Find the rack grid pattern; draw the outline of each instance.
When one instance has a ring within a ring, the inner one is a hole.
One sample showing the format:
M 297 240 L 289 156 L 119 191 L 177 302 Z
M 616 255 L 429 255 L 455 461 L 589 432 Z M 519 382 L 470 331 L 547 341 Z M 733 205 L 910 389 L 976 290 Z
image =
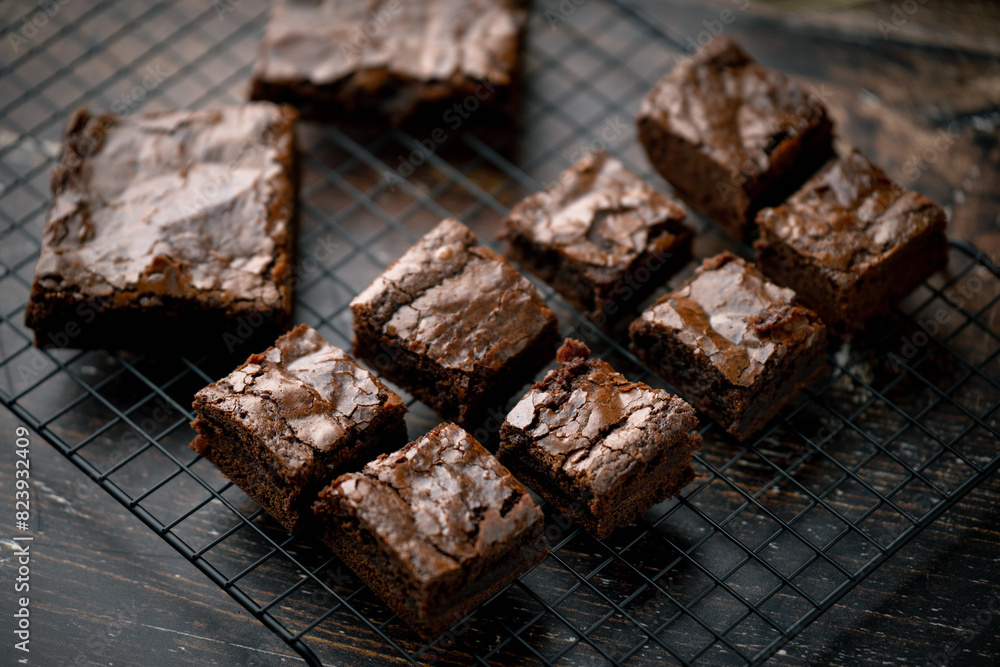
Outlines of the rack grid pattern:
M 345 651 L 363 651 L 377 661 L 405 664 L 760 664 L 1000 466 L 1000 331 L 996 325 L 1000 287 L 999 269 L 973 247 L 954 241 L 948 274 L 936 276 L 907 300 L 880 336 L 831 353 L 832 372 L 749 443 L 737 444 L 707 419 L 703 420 L 704 450 L 695 463 L 700 476 L 679 499 L 663 504 L 607 542 L 598 542 L 546 507 L 551 557 L 430 644 L 413 634 L 318 541 L 313 527 L 289 536 L 206 462 L 188 450 L 191 394 L 231 369 L 233 360 L 35 348 L 22 320 L 48 200 L 48 179 L 65 119 L 80 104 L 131 112 L 241 102 L 267 8 L 263 2 L 102 2 L 66 5 L 0 72 L 8 96 L 0 100 L 0 397 L 6 406 L 311 664 L 338 664 Z M 349 300 L 442 217 L 458 217 L 491 244 L 510 205 L 552 179 L 582 151 L 605 148 L 651 179 L 630 125 L 639 98 L 672 65 L 683 46 L 626 1 L 592 0 L 554 22 L 555 4 L 535 3 L 528 34 L 522 133 L 515 148 L 505 152 L 463 133 L 426 152 L 419 137 L 398 130 L 370 136 L 305 123 L 298 136 L 303 153 L 297 317 L 345 349 L 351 344 Z M 621 330 L 607 334 L 591 327 L 544 284 L 537 284 L 568 335 L 579 337 L 630 378 L 667 386 L 626 351 Z M 408 398 L 411 436 L 424 432 L 437 421 L 426 407 Z M 707 226 L 704 238 L 747 254 Z M 492 448 L 498 423 L 475 433 Z M 408 161 L 413 173 L 402 179 L 396 169 Z

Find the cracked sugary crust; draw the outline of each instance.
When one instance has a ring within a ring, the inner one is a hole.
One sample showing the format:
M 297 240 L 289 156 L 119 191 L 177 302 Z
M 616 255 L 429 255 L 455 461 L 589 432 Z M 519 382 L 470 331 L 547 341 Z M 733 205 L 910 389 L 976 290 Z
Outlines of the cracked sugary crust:
M 162 112 L 123 118 L 77 109 L 68 125 L 62 155 L 52 177 L 53 198 L 43 233 L 43 243 L 25 319 L 36 334 L 36 343 L 83 348 L 172 348 L 218 340 L 241 320 L 250 321 L 258 339 L 271 340 L 290 323 L 293 296 L 290 276 L 294 238 L 294 110 L 264 102 L 211 110 Z
M 435 127 L 456 122 L 483 126 L 502 123 L 515 111 L 522 34 L 527 15 L 524 0 L 434 0 L 408 1 L 280 0 L 272 10 L 254 68 L 251 98 L 287 102 L 303 110 L 304 116 L 341 120 L 386 121 L 392 124 L 425 121 Z M 448 112 L 457 104 L 465 104 L 462 117 Z M 475 113 L 467 113 L 472 99 Z
M 693 230 L 684 223 L 685 211 L 674 201 L 651 187 L 617 160 L 600 151 L 585 157 L 561 174 L 556 184 L 527 198 L 514 207 L 504 224 L 509 256 L 549 283 L 574 305 L 599 324 L 604 324 L 627 312 L 626 302 L 638 303 L 671 273 L 685 264 L 689 257 Z
M 779 284 L 793 287 L 805 304 L 816 310 L 828 326 L 844 334 L 861 328 L 870 317 L 888 314 L 895 303 L 918 286 L 934 271 L 947 264 L 946 215 L 928 198 L 900 187 L 856 149 L 843 156 L 833 159 L 780 207 L 763 209 L 756 217 L 762 235 L 755 245 L 758 261 L 765 274 Z
M 272 486 L 282 487 L 294 506 L 312 502 L 312 494 L 349 464 L 359 464 L 403 440 L 405 406 L 400 398 L 343 351 L 325 342 L 316 331 L 303 324 L 277 340 L 273 347 L 252 357 L 228 376 L 198 391 L 193 402 L 197 417 L 193 424 L 200 436 L 192 447 L 224 468 L 221 457 L 250 467 L 257 466 L 269 471 Z
M 547 550 L 542 534 L 543 516 L 523 486 L 469 434 L 455 424 L 443 424 L 402 449 L 370 462 L 361 472 L 342 475 L 320 493 L 314 509 L 327 523 L 327 542 L 405 621 L 430 635 L 446 629 L 471 608 L 543 558 Z
M 738 238 L 745 238 L 757 209 L 781 201 L 832 155 L 832 122 L 823 103 L 783 73 L 759 66 L 738 44 L 724 36 L 718 36 L 656 83 L 641 103 L 637 119 L 640 141 L 648 153 L 651 162 L 689 206 L 717 222 Z
M 432 230 L 351 302 L 356 336 L 355 353 L 376 367 L 380 373 L 405 387 L 434 408 L 441 415 L 467 423 L 483 405 L 487 395 L 498 402 L 506 398 L 502 394 L 549 360 L 557 335 L 557 320 L 530 282 L 520 275 L 506 260 L 487 248 L 476 245 L 476 238 L 468 228 L 455 220 L 445 220 Z
M 700 448 L 701 437 L 696 431 L 698 423 L 694 409 L 682 399 L 641 383 L 631 382 L 602 360 L 590 357 L 590 350 L 581 342 L 567 339 L 558 354 L 561 365 L 533 386 L 509 414 L 501 430 L 500 461 L 531 482 L 534 488 L 562 511 L 578 520 L 600 539 L 641 516 L 651 506 L 675 494 L 694 477 L 690 456 Z
M 806 385 L 825 370 L 826 330 L 817 314 L 796 304 L 794 291 L 772 284 L 752 265 L 728 252 L 705 260 L 690 280 L 652 305 L 629 327 L 633 351 L 698 407 L 719 422 L 730 433 L 740 439 L 748 438 Z

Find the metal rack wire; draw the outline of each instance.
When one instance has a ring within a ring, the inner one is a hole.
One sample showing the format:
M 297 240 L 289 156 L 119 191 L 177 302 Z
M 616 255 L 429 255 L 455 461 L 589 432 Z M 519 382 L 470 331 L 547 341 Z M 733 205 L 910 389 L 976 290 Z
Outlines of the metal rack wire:
M 361 649 L 383 661 L 416 664 L 760 664 L 997 468 L 1000 333 L 992 325 L 1000 293 L 1000 270 L 971 246 L 954 242 L 948 276 L 937 276 L 905 302 L 882 336 L 830 355 L 834 370 L 751 443 L 737 444 L 705 419 L 703 452 L 695 464 L 702 475 L 679 499 L 662 505 L 603 544 L 547 509 L 552 556 L 442 637 L 425 644 L 400 622 L 307 529 L 290 537 L 214 469 L 187 449 L 192 392 L 228 371 L 232 361 L 34 348 L 22 321 L 48 198 L 47 181 L 63 122 L 79 104 L 139 111 L 240 102 L 267 7 L 262 3 L 132 3 L 104 0 L 87 7 L 65 6 L 63 19 L 34 37 L 0 74 L 11 93 L 0 105 L 0 335 L 0 400 L 13 412 L 311 664 L 338 664 L 338 656 Z M 627 3 L 591 0 L 553 28 L 541 2 L 529 25 L 523 129 L 515 164 L 475 137 L 461 135 L 421 156 L 419 138 L 397 131 L 364 138 L 331 127 L 303 126 L 302 220 L 297 281 L 298 319 L 314 326 L 335 345 L 350 346 L 349 299 L 443 216 L 459 217 L 490 243 L 508 207 L 569 164 L 574 152 L 604 146 L 640 173 L 649 173 L 629 132 L 604 131 L 629 124 L 638 98 L 672 64 L 679 45 Z M 544 285 L 538 285 L 569 335 L 575 335 L 631 378 L 665 386 L 622 347 L 622 337 L 593 330 Z M 436 421 L 428 409 L 409 399 L 411 436 L 424 432 Z M 394 178 L 396 166 L 416 151 L 412 176 Z M 944 311 L 930 336 L 926 319 Z M 481 434 L 490 446 L 496 429 Z

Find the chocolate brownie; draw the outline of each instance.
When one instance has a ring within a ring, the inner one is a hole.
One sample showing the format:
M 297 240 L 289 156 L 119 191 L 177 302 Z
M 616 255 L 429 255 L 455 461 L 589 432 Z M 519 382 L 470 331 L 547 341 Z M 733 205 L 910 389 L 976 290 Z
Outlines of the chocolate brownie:
M 35 330 L 36 345 L 82 348 L 173 348 L 226 343 L 230 350 L 250 336 L 232 333 L 239 327 L 257 333 L 256 339 L 270 341 L 290 325 L 293 302 L 291 274 L 294 237 L 295 192 L 292 184 L 295 110 L 265 102 L 212 110 L 167 112 L 118 118 L 111 114 L 77 110 L 68 124 L 60 161 L 52 176 L 53 199 L 43 231 L 42 246 L 26 314 L 26 325 Z
M 293 533 L 312 517 L 311 507 L 320 489 L 342 472 L 358 468 L 378 454 L 395 449 L 406 442 L 405 405 L 402 400 L 343 351 L 327 343 L 314 329 L 302 324 L 281 337 L 263 353 L 253 355 L 230 375 L 198 391 L 193 404 L 197 417 L 191 424 L 199 434 L 190 447 L 206 458 L 288 530 Z
M 852 333 L 872 317 L 888 314 L 894 304 L 948 262 L 948 246 L 945 213 L 928 199 L 897 184 L 857 150 L 831 161 L 780 207 L 764 209 L 756 216 L 761 236 L 755 244 L 760 269 L 776 283 L 794 288 L 804 304 L 817 311 L 826 324 L 839 333 Z
M 443 220 L 351 302 L 356 337 L 354 354 L 370 363 L 383 376 L 406 388 L 445 419 L 454 419 L 467 425 L 480 418 L 488 403 L 497 406 L 551 359 L 558 341 L 557 320 L 534 287 L 503 258 L 490 249 L 477 245 L 476 237 L 465 225 L 453 220 Z
M 702 439 L 695 429 L 698 424 L 694 408 L 679 398 L 639 382 L 630 382 L 603 360 L 591 357 L 589 349 L 581 342 L 567 339 L 557 354 L 560 365 L 535 384 L 510 413 L 501 428 L 500 461 L 566 515 L 579 522 L 589 532 L 600 540 L 640 517 L 655 504 L 678 494 L 695 476 L 691 463 L 692 454 L 700 449 Z
M 398 616 L 425 636 L 436 636 L 544 558 L 548 551 L 543 532 L 544 516 L 523 486 L 466 431 L 453 424 L 442 424 L 400 450 L 371 461 L 361 472 L 342 475 L 321 492 L 314 511 L 326 525 L 325 541 Z
M 760 67 L 741 47 L 727 37 L 717 37 L 659 81 L 642 101 L 637 119 L 640 139 L 655 167 L 690 207 L 715 221 L 739 239 L 745 239 L 758 209 L 779 203 L 832 155 L 832 123 L 822 102 L 784 74 Z
M 375 119 L 395 125 L 408 121 L 428 122 L 439 128 L 506 123 L 515 112 L 521 38 L 526 16 L 523 0 L 445 0 L 349 2 L 342 0 L 279 0 L 271 12 L 254 69 L 251 97 L 289 103 L 299 108 L 305 117 L 333 120 L 368 121 Z
M 630 328 L 633 352 L 732 435 L 743 441 L 755 433 L 826 368 L 826 330 L 816 313 L 795 304 L 795 292 L 771 283 L 753 266 L 727 252 L 704 261 L 690 280 L 652 305 Z
M 596 152 L 585 157 L 563 173 L 552 187 L 529 197 L 514 207 L 505 223 L 505 236 L 509 242 L 508 255 L 550 284 L 572 304 L 600 326 L 611 323 L 647 295 L 689 259 L 693 230 L 684 224 L 685 212 L 674 201 L 652 188 L 617 160 L 602 152 Z

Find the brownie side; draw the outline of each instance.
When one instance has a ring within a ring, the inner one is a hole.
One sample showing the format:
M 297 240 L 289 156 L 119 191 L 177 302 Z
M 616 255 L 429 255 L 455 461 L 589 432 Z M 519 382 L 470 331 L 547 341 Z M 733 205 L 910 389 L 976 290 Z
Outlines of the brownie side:
M 793 292 L 767 282 L 752 266 L 726 253 L 706 260 L 685 285 L 660 299 L 630 326 L 631 349 L 646 364 L 680 390 L 684 396 L 740 441 L 749 438 L 826 369 L 826 332 L 816 313 L 795 305 Z
M 123 119 L 78 108 L 67 126 L 61 157 L 52 177 L 53 198 L 43 232 L 43 243 L 25 316 L 26 325 L 35 330 L 36 345 L 51 347 L 142 349 L 174 349 L 225 343 L 225 335 L 239 330 L 238 339 L 271 340 L 290 325 L 293 302 L 292 273 L 296 201 L 294 193 L 294 110 L 263 103 L 215 110 L 155 113 Z
M 725 37 L 717 37 L 661 79 L 643 100 L 637 118 L 639 137 L 653 165 L 689 206 L 718 223 L 740 240 L 747 237 L 758 209 L 781 202 L 832 155 L 832 122 L 824 105 L 784 74 L 758 66 L 736 43 Z
M 405 406 L 401 399 L 339 349 L 328 344 L 311 328 L 301 325 L 282 337 L 264 353 L 252 355 L 247 362 L 227 377 L 197 392 L 194 403 L 196 418 L 192 425 L 200 435 L 191 445 L 292 532 L 311 517 L 310 507 L 320 489 L 338 474 L 406 441 Z
M 524 0 L 429 0 L 419 3 L 395 3 L 355 4 L 323 0 L 315 2 L 283 0 L 272 9 L 252 77 L 250 97 L 292 104 L 307 118 L 370 125 L 387 122 L 392 125 L 481 128 L 511 124 L 519 98 L 522 38 L 527 16 Z
M 831 162 L 783 205 L 761 211 L 757 217 L 762 236 L 755 244 L 759 264 L 766 275 L 780 285 L 794 286 L 803 303 L 816 310 L 827 325 L 840 334 L 849 334 L 863 327 L 870 318 L 889 314 L 893 305 L 947 263 L 946 214 L 927 198 L 900 187 L 856 150 Z
M 695 477 L 690 458 L 701 445 L 694 409 L 681 399 L 641 383 L 631 383 L 603 360 L 591 358 L 589 349 L 579 341 L 567 340 L 559 351 L 560 366 L 551 371 L 526 394 L 508 416 L 501 429 L 500 460 L 563 513 L 577 521 L 599 540 L 640 517 L 653 505 L 675 495 Z
M 441 415 L 467 425 L 473 423 L 491 402 L 500 402 L 550 360 L 558 339 L 557 320 L 533 286 L 492 250 L 476 245 L 476 238 L 463 224 L 448 219 L 438 225 L 351 302 L 355 334 L 355 355 L 369 362 L 382 375 L 406 388 Z
M 618 161 L 603 152 L 596 152 L 585 157 L 561 174 L 555 185 L 526 199 L 513 208 L 504 225 L 508 246 L 507 255 L 549 283 L 572 304 L 600 326 L 611 324 L 626 312 L 628 303 L 637 304 L 689 259 L 693 230 L 684 223 L 685 214 L 680 206 L 648 185 Z
M 430 637 L 441 633 L 478 605 L 545 557 L 548 550 L 543 535 L 544 517 L 523 486 L 471 436 L 455 424 L 442 424 L 420 439 L 398 451 L 370 462 L 361 472 L 343 475 L 321 492 L 314 511 L 327 525 L 325 541 L 390 608 L 421 634 Z

